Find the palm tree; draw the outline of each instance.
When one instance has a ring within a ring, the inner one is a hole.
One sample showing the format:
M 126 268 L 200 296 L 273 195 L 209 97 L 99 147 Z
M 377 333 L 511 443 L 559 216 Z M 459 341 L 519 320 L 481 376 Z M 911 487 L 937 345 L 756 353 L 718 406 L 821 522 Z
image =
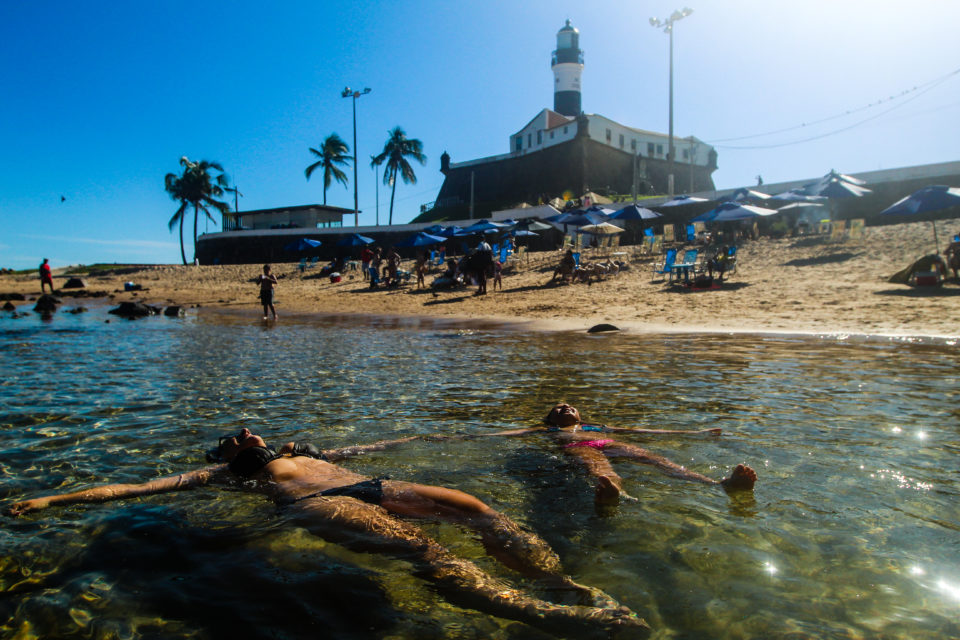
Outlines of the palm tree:
M 229 184 L 221 164 L 204 160 L 192 162 L 184 155 L 179 161 L 184 170 L 180 175 L 169 173 L 165 176 L 165 189 L 174 201 L 180 201 L 180 206 L 167 225 L 172 232 L 175 225 L 179 225 L 180 243 L 182 260 L 186 266 L 183 238 L 183 222 L 188 208 L 192 205 L 194 212 L 193 236 L 194 242 L 194 257 L 196 255 L 198 213 L 202 210 L 210 220 L 216 222 L 207 207 L 213 207 L 223 214 L 229 213 L 229 205 L 214 198 L 224 195 L 224 188 Z M 211 175 L 211 170 L 221 172 L 215 176 Z
M 320 150 L 309 148 L 310 152 L 320 159 L 305 169 L 305 174 L 308 181 L 316 169 L 323 168 L 323 179 L 324 183 L 323 196 L 323 204 L 326 205 L 326 192 L 334 179 L 347 187 L 347 176 L 337 165 L 348 165 L 353 158 L 347 154 L 350 147 L 335 133 L 333 133 L 324 140 Z
M 392 217 L 396 184 L 396 178 L 398 173 L 406 184 L 416 184 L 416 177 L 413 169 L 407 161 L 406 156 L 412 157 L 422 165 L 426 164 L 426 157 L 422 152 L 423 146 L 420 140 L 407 138 L 405 133 L 401 127 L 397 126 L 392 129 L 381 153 L 372 159 L 372 165 L 377 166 L 386 161 L 386 170 L 383 177 L 383 183 L 392 187 L 388 224 L 392 225 Z

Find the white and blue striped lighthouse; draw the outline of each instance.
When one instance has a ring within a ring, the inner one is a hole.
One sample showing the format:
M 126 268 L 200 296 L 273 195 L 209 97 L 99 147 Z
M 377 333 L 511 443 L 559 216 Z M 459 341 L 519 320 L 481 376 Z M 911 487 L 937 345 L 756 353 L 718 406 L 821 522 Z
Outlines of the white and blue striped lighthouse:
M 566 24 L 557 32 L 557 48 L 552 55 L 552 68 L 555 80 L 554 111 L 563 115 L 575 117 L 581 114 L 581 84 L 580 79 L 583 67 L 583 53 L 579 46 L 579 31 L 566 20 Z

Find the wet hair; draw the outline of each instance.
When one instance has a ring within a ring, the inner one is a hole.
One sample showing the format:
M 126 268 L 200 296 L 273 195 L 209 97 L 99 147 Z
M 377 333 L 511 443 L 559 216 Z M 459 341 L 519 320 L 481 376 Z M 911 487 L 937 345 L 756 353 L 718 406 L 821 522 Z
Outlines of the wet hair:
M 558 406 L 562 405 L 573 406 L 566 403 L 561 402 L 554 405 L 547 414 L 543 417 L 543 423 L 547 425 L 554 425 L 555 423 L 551 421 L 551 417 L 555 410 Z M 577 411 L 579 415 L 579 410 L 577 410 Z M 575 410 L 577 408 L 573 407 Z M 582 421 L 582 415 L 581 418 Z

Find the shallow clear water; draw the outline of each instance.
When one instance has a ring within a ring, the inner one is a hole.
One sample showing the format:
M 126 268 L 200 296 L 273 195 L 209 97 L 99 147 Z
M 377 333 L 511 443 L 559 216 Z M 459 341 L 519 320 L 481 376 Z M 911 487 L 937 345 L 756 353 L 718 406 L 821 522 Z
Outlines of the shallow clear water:
M 602 588 L 648 619 L 658 638 L 960 638 L 960 422 L 958 348 L 953 342 L 810 337 L 533 334 L 486 326 L 467 328 L 437 321 L 286 318 L 267 328 L 257 318 L 209 314 L 183 319 L 113 320 L 97 309 L 90 314 L 0 319 L 0 502 L 109 482 L 134 482 L 202 466 L 204 449 L 220 435 L 248 426 L 276 439 L 308 439 L 328 448 L 417 433 L 478 433 L 535 424 L 557 399 L 572 402 L 596 423 L 677 429 L 724 428 L 722 437 L 617 435 L 718 479 L 739 461 L 751 464 L 761 476 L 752 498 L 677 480 L 630 462 L 614 463 L 636 501 L 598 512 L 593 504 L 591 484 L 546 435 L 450 442 L 418 442 L 344 463 L 362 473 L 454 486 L 474 494 L 547 538 L 577 580 Z M 196 638 L 512 638 L 547 637 L 529 627 L 451 605 L 398 560 L 351 552 L 286 526 L 263 497 L 208 489 L 100 504 L 57 508 L 3 523 L 0 533 L 0 633 L 3 637 Z M 457 553 L 535 593 L 538 587 L 488 558 L 473 534 L 448 524 L 423 523 L 425 529 Z

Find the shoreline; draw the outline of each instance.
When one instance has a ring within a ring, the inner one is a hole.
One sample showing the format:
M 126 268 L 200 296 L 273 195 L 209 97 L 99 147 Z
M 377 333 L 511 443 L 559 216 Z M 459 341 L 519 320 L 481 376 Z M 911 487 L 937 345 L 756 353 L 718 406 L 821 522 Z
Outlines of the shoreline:
M 748 240 L 739 245 L 737 272 L 728 276 L 719 289 L 689 290 L 653 277 L 651 257 L 631 258 L 630 269 L 589 284 L 547 284 L 561 255 L 557 251 L 532 253 L 530 259 L 504 271 L 502 292 L 489 283 L 487 296 L 474 296 L 475 286 L 440 292 L 416 289 L 415 279 L 396 289 L 369 289 L 359 272 L 348 271 L 337 284 L 319 276 L 319 268 L 300 273 L 295 262 L 273 264 L 279 279 L 276 296 L 279 318 L 298 314 L 344 317 L 388 318 L 395 322 L 513 327 L 521 331 L 582 331 L 601 323 L 613 324 L 628 334 L 687 334 L 694 333 L 821 336 L 867 336 L 892 339 L 924 338 L 947 341 L 960 338 L 960 282 L 951 275 L 940 287 L 915 287 L 887 282 L 890 276 L 933 250 L 932 234 L 926 222 L 867 228 L 863 238 L 834 242 L 818 237 Z M 109 298 L 63 297 L 64 306 L 114 305 L 136 299 L 157 306 L 177 305 L 260 317 L 255 280 L 263 265 L 178 266 L 158 265 L 131 272 L 127 266 L 117 265 L 117 274 L 98 272 L 82 276 L 90 292 L 107 292 Z M 38 278 L 34 274 L 0 275 L 0 293 L 16 293 L 35 298 L 40 294 Z M 123 291 L 126 280 L 142 285 L 143 291 Z M 32 312 L 32 302 L 14 302 Z M 583 260 L 600 259 L 585 250 Z M 65 283 L 62 269 L 54 282 Z M 428 284 L 436 274 L 427 274 Z

